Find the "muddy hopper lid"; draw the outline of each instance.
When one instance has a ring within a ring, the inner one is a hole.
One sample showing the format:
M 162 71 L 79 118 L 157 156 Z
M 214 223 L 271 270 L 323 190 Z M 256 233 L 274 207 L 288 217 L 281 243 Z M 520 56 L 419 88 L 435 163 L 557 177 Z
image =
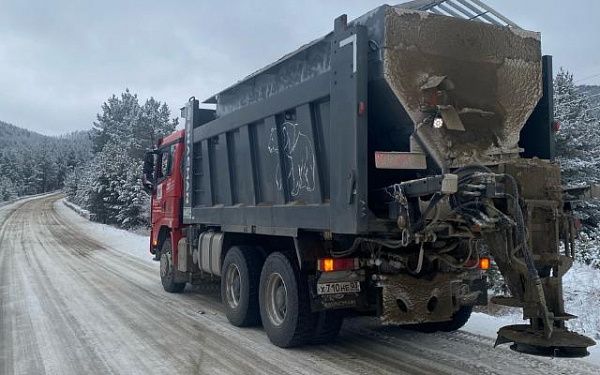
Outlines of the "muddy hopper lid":
M 395 7 L 390 7 L 385 18 L 383 70 L 386 81 L 414 123 L 418 137 L 449 167 L 457 167 L 475 162 L 485 163 L 496 161 L 500 158 L 517 155 L 520 132 L 542 95 L 540 34 L 513 27 L 505 27 L 478 22 L 470 22 L 465 20 Z

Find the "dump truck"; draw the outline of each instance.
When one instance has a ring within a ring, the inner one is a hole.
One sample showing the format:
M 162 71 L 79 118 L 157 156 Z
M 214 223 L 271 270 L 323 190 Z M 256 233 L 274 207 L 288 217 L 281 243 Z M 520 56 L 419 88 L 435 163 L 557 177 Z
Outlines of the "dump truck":
M 349 23 L 346 16 L 335 18 L 333 32 L 307 44 L 202 102 L 192 96 L 181 111 L 186 127 L 162 139 L 145 155 L 144 184 L 152 195 L 150 252 L 160 261 L 160 278 L 166 292 L 181 293 L 187 284 L 200 284 L 220 279 L 222 300 L 227 318 L 236 327 L 262 324 L 272 344 L 285 348 L 311 343 L 325 343 L 336 337 L 345 318 L 357 315 L 379 316 L 382 322 L 425 332 L 454 331 L 465 325 L 475 306 L 489 304 L 487 270 L 496 264 L 511 294 L 492 297 L 493 303 L 520 308 L 527 323 L 500 328 L 496 344 L 511 343 L 514 350 L 540 355 L 583 356 L 595 341 L 567 329 L 566 320 L 576 318 L 565 311 L 561 278 L 572 265 L 575 251 L 576 225 L 561 183 L 560 168 L 555 162 L 551 56 L 542 56 L 540 33 L 426 12 L 407 7 L 383 5 Z

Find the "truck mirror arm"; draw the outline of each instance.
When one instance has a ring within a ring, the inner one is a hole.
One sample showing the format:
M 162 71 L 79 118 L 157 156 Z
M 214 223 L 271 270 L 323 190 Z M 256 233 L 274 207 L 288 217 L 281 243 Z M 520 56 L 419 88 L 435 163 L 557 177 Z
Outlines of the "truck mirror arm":
M 155 165 L 154 160 L 158 150 L 150 150 L 145 153 L 144 158 L 142 182 L 143 187 L 145 191 L 149 194 L 153 193 L 155 182 L 155 178 L 154 173 Z
M 143 179 L 142 184 L 144 191 L 146 191 L 146 193 L 151 194 L 154 190 L 154 183 L 150 181 L 144 175 Z

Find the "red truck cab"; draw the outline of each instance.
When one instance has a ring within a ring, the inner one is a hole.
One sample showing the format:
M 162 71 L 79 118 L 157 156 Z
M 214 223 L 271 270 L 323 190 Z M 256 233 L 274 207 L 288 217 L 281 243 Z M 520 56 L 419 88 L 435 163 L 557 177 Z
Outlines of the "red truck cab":
M 146 154 L 144 166 L 144 185 L 151 194 L 151 220 L 150 253 L 157 255 L 165 241 L 170 241 L 173 257 L 177 258 L 177 245 L 183 234 L 182 209 L 183 181 L 182 169 L 185 146 L 184 142 L 185 130 L 179 130 L 159 140 L 155 149 Z

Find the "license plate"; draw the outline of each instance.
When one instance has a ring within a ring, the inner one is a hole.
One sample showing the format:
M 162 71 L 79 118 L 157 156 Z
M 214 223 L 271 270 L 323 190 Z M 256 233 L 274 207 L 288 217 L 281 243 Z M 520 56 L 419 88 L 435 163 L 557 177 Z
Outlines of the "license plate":
M 341 282 L 325 283 L 321 283 L 317 284 L 317 294 L 320 295 L 333 294 L 356 293 L 360 292 L 360 283 L 357 281 L 352 281 L 348 282 Z

